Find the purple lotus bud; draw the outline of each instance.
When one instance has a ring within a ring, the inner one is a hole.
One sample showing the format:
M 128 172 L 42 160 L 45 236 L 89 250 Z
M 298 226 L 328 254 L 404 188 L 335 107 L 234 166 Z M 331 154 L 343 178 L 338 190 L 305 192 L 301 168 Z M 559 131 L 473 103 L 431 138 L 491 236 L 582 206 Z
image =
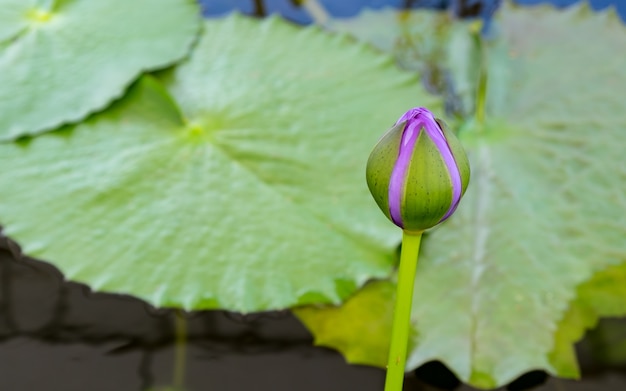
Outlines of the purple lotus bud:
M 453 133 L 448 130 L 444 122 L 438 119 L 428 110 L 420 107 L 409 110 L 397 122 L 380 140 L 372 152 L 367 163 L 366 177 L 369 189 L 378 205 L 389 219 L 395 224 L 408 231 L 422 231 L 434 226 L 448 218 L 456 209 L 467 187 L 470 176 L 469 162 L 460 142 Z

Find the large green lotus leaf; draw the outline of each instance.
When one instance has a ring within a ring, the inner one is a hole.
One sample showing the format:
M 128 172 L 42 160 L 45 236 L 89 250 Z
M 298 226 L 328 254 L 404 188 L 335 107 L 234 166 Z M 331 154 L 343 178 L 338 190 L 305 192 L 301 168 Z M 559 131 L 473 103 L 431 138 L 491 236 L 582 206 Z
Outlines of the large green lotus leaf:
M 86 283 L 96 290 L 133 294 L 157 306 L 181 306 L 189 309 L 220 308 L 249 312 L 317 302 L 340 302 L 372 277 L 388 277 L 395 262 L 399 233 L 378 210 L 365 185 L 364 169 L 370 150 L 382 133 L 407 109 L 420 103 L 440 110 L 440 104 L 421 89 L 416 75 L 397 70 L 392 59 L 348 38 L 327 34 L 316 28 L 298 29 L 279 19 L 260 21 L 237 16 L 205 23 L 204 33 L 191 57 L 175 69 L 159 76 L 175 100 L 159 89 L 154 79 L 145 79 L 112 109 L 92 117 L 83 124 L 42 135 L 22 144 L 8 143 L 0 146 L 0 164 L 6 172 L 0 179 L 0 221 L 28 254 L 55 263 L 68 278 Z
M 206 130 L 215 144 L 264 182 L 268 183 L 291 201 L 299 204 L 351 240 L 368 244 L 373 251 L 383 248 L 391 254 L 397 246 L 401 233 L 383 222 L 364 183 L 364 164 L 378 138 L 409 108 L 419 105 L 431 107 L 435 112 L 441 112 L 442 101 L 426 93 L 419 85 L 418 75 L 398 71 L 391 58 L 372 49 L 369 45 L 357 44 L 346 35 L 328 35 L 316 27 L 298 30 L 276 18 L 271 18 L 258 25 L 237 16 L 222 21 L 206 23 L 204 36 L 190 60 L 160 76 L 178 102 L 189 126 Z M 255 38 L 252 45 L 249 39 L 252 34 Z
M 64 123 L 75 122 L 104 107 L 122 94 L 126 88 L 142 71 L 164 67 L 175 62 L 187 54 L 199 28 L 199 10 L 191 0 L 57 0 L 0 0 L 0 139 L 12 139 L 54 128 Z
M 623 164 L 623 146 L 626 142 L 626 104 L 621 93 L 626 89 L 626 57 L 619 55 L 626 50 L 626 30 L 612 11 L 594 15 L 585 5 L 561 13 L 551 8 L 517 9 L 506 5 L 499 16 L 500 39 L 488 47 L 490 95 L 486 123 L 481 126 L 469 121 L 459 135 L 468 147 L 472 169 L 472 181 L 456 215 L 425 238 L 416 279 L 413 311 L 414 347 L 408 358 L 409 369 L 433 359 L 442 360 L 464 381 L 481 388 L 497 387 L 530 369 L 542 368 L 558 376 L 577 376 L 577 368 L 571 345 L 600 316 L 626 314 L 623 267 L 626 259 L 626 170 Z M 352 336 L 359 334 L 359 327 L 344 328 L 335 308 L 327 316 L 336 318 L 335 330 L 345 329 L 343 349 L 351 339 L 361 352 L 368 343 L 374 353 L 381 342 L 370 339 L 355 341 Z M 326 337 L 317 333 L 321 321 L 330 322 L 318 312 L 303 315 L 299 315 L 321 342 Z M 382 302 L 371 291 L 361 305 L 381 314 L 369 301 Z M 392 306 L 389 289 L 380 291 Z

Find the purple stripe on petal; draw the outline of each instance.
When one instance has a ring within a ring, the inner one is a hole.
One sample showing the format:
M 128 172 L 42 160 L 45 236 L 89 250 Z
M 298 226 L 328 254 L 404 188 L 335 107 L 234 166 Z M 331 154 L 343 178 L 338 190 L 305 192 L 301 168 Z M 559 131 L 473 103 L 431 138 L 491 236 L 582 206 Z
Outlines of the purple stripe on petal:
M 461 175 L 454 157 L 443 132 L 429 111 L 429 120 L 425 122 L 425 127 L 426 133 L 431 139 L 439 151 L 445 163 L 451 178 L 453 194 L 452 195 L 452 202 L 449 209 L 442 218 L 440 222 L 448 218 L 455 210 L 459 203 L 461 197 L 462 189 Z
M 406 112 L 396 123 L 396 125 L 404 121 L 407 121 L 415 119 L 421 114 L 425 112 L 429 113 L 428 109 L 421 107 L 417 107 L 419 108 L 413 108 Z
M 402 198 L 406 187 L 407 172 L 409 167 L 417 138 L 421 130 L 422 125 L 422 121 L 411 121 L 411 118 L 407 118 L 408 121 L 403 132 L 399 149 L 398 157 L 393 168 L 389 184 L 388 196 L 388 200 L 390 215 L 393 222 L 400 227 L 404 229 L 401 213 Z M 401 119 L 407 117 L 408 112 Z M 396 124 L 403 122 L 399 120 Z

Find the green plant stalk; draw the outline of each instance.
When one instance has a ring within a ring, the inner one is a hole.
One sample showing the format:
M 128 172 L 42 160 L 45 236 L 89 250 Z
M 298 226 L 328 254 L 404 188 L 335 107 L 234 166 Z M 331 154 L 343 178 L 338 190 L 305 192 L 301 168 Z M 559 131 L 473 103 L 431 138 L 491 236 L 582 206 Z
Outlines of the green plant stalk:
M 479 125 L 484 125 L 487 88 L 488 79 L 487 70 L 487 61 L 486 46 L 479 30 L 474 32 L 474 39 L 476 47 L 479 53 L 479 70 L 476 94 L 476 120 Z
M 477 100 L 476 108 L 477 106 L 476 117 L 477 121 L 480 125 L 484 125 L 485 113 L 486 96 L 487 86 L 487 72 L 482 65 L 479 77 L 477 96 L 476 102 Z
M 389 355 L 385 385 L 385 391 L 402 391 L 405 370 L 410 328 L 410 318 L 414 285 L 415 274 L 417 265 L 422 232 L 411 232 L 403 231 L 400 265 L 398 271 L 396 297 L 395 302 Z
M 329 14 L 319 0 L 302 0 L 301 4 L 309 14 L 312 18 L 315 24 L 317 25 L 326 27 L 330 20 Z

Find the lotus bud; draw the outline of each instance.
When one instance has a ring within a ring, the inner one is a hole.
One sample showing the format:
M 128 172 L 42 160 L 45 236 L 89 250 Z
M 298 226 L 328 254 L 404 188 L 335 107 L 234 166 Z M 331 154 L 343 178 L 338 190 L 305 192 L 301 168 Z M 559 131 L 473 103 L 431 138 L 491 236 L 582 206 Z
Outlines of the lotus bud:
M 444 122 L 438 119 L 428 110 L 420 107 L 409 110 L 396 123 L 379 141 L 372 152 L 367 163 L 366 176 L 368 186 L 376 202 L 383 212 L 393 223 L 407 231 L 421 232 L 438 224 L 450 217 L 457 207 L 467 187 L 470 176 L 469 162 L 461 143 L 452 132 L 448 130 Z

